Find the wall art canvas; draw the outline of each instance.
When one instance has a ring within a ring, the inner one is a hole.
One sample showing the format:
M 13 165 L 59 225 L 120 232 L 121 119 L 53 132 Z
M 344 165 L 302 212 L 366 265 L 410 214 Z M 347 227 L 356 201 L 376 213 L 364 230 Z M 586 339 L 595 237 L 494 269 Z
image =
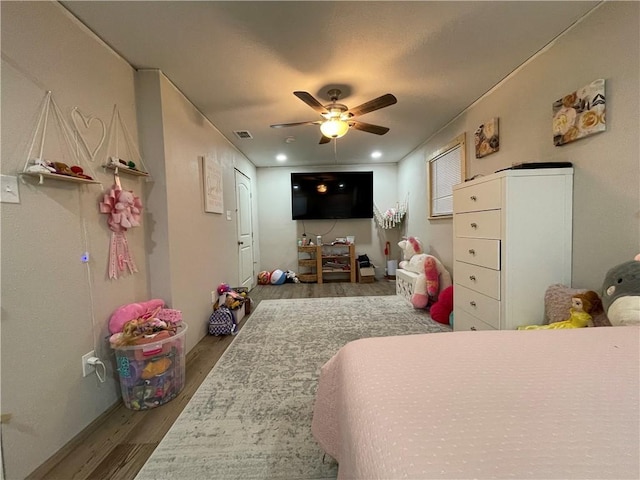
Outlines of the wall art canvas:
M 219 159 L 213 156 L 202 157 L 203 186 L 204 200 L 204 206 L 205 212 L 222 214 L 224 209 L 223 202 L 223 195 L 222 168 Z
M 495 117 L 478 127 L 475 133 L 475 158 L 481 158 L 498 151 L 499 149 L 499 121 L 498 117 Z
M 605 111 L 605 79 L 598 79 L 570 94 L 566 95 L 553 103 L 553 137 L 554 145 L 560 146 L 590 135 L 601 132 L 606 130 Z

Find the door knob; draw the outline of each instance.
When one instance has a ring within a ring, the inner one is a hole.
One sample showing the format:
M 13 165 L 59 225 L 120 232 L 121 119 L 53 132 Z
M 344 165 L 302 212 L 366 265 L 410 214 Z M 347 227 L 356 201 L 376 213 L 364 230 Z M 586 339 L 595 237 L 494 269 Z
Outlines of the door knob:
M 241 241 L 236 242 L 239 244 L 237 245 L 242 245 L 245 243 Z

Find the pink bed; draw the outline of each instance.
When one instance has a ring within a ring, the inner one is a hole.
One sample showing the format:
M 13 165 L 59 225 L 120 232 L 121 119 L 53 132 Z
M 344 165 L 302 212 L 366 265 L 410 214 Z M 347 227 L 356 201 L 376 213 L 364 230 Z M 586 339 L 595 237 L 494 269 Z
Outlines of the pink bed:
M 602 327 L 570 330 L 496 331 L 460 332 L 363 339 L 349 343 L 322 367 L 314 410 L 312 432 L 321 447 L 339 463 L 338 479 L 523 478 L 548 479 L 591 478 L 640 479 L 640 417 L 639 413 L 640 327 Z

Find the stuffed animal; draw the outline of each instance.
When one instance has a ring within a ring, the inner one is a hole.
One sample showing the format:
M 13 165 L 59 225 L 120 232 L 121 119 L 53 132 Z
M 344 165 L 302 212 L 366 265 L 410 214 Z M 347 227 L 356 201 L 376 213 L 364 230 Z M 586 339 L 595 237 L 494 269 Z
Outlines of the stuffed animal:
M 259 271 L 257 278 L 259 286 L 260 285 L 269 285 L 270 283 L 271 272 L 267 271 L 261 271 L 260 273 Z
M 431 305 L 429 312 L 432 319 L 437 322 L 444 324 L 450 324 L 450 317 L 453 310 L 453 285 L 450 285 L 441 291 L 438 296 L 436 302 Z
M 411 236 L 397 243 L 401 249 L 403 253 L 403 259 L 398 266 L 402 269 L 411 270 L 411 268 L 407 268 L 411 259 L 416 255 L 422 254 L 424 253 L 421 241 L 420 242 L 419 238 Z
M 403 251 L 405 261 L 401 262 L 399 267 L 418 274 L 411 299 L 411 302 L 414 308 L 425 308 L 436 300 L 440 291 L 446 288 L 452 284 L 451 275 L 437 258 L 431 255 L 423 253 L 415 253 L 422 250 L 422 246 L 419 240 L 415 237 L 411 237 L 398 243 L 398 245 Z
M 300 281 L 295 272 L 288 269 L 285 273 L 286 278 L 285 283 L 299 283 Z
M 143 317 L 146 313 L 161 309 L 165 304 L 162 299 L 154 299 L 144 302 L 133 303 L 121 306 L 114 311 L 109 320 L 109 330 L 111 334 L 122 332 L 125 324 L 131 320 L 137 319 Z
M 565 320 L 551 323 L 546 325 L 533 325 L 519 326 L 517 330 L 552 329 L 563 329 L 584 328 L 592 325 L 592 314 L 599 313 L 602 309 L 601 301 L 596 292 L 592 291 L 588 291 L 573 295 L 570 309 L 569 310 L 569 318 Z
M 613 326 L 640 325 L 640 253 L 635 258 L 635 259 L 621 264 L 614 267 L 608 271 L 603 282 L 602 293 L 602 301 L 604 309 L 610 321 Z
M 121 190 L 118 195 L 117 201 L 115 204 L 115 213 L 111 214 L 115 217 L 115 221 L 127 229 L 133 227 L 140 226 L 139 219 L 140 210 L 137 205 L 135 197 L 132 191 Z

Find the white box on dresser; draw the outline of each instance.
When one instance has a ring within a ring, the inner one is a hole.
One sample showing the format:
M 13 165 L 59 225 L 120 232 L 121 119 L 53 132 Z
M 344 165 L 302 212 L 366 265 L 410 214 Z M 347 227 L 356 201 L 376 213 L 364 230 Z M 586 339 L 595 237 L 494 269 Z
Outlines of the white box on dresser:
M 541 324 L 544 316 L 544 294 L 548 286 L 557 283 L 571 285 L 573 168 L 549 168 L 507 170 L 453 186 L 454 220 L 454 330 L 516 329 L 518 325 Z

